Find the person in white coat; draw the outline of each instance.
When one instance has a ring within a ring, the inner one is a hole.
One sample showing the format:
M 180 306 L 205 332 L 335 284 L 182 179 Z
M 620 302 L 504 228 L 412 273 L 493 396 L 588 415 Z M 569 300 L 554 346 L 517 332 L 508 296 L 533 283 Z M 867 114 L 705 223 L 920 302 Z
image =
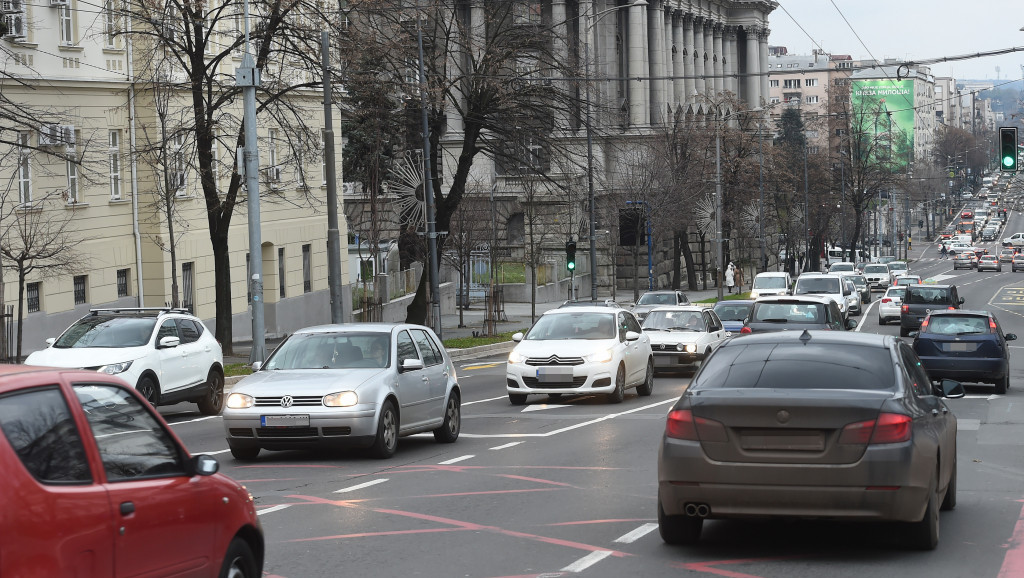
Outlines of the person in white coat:
M 736 269 L 734 264 L 730 261 L 724 274 L 725 276 L 725 283 L 728 289 L 728 292 L 731 294 L 735 285 L 735 275 Z

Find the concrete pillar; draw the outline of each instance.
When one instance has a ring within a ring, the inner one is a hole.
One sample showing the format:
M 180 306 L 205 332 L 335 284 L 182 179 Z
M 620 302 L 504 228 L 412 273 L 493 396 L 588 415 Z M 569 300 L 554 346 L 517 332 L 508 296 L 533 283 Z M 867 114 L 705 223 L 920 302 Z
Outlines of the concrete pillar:
M 705 95 L 713 95 L 715 91 L 714 71 L 713 50 L 713 22 L 708 18 L 704 18 L 704 49 L 703 53 L 705 74 L 709 77 L 705 81 Z
M 745 27 L 746 47 L 746 68 L 744 72 L 749 75 L 745 77 L 745 90 L 742 97 L 746 102 L 748 108 L 753 108 L 758 106 L 760 102 L 760 81 L 757 75 L 760 71 L 759 64 L 759 52 L 757 31 L 755 27 Z
M 686 14 L 682 17 L 683 23 L 683 39 L 684 53 L 683 57 L 685 78 L 684 81 L 684 94 L 685 102 L 693 102 L 693 97 L 696 92 L 695 74 L 694 45 L 695 41 L 694 36 L 694 20 L 692 14 Z
M 723 51 L 723 25 L 720 23 L 715 23 L 713 31 L 713 56 L 714 60 L 713 69 L 716 76 L 714 80 L 714 90 L 716 95 L 721 94 L 724 89 L 724 80 L 723 76 L 724 72 Z
M 653 0 L 650 4 L 647 27 L 650 80 L 650 121 L 652 125 L 663 123 L 666 95 L 665 66 L 666 58 L 664 51 L 665 44 L 663 37 L 664 28 L 663 21 L 665 12 L 662 8 L 663 0 Z
M 669 115 L 666 120 L 671 119 L 671 113 L 675 108 L 676 100 L 674 86 L 674 58 L 673 23 L 674 19 L 672 10 L 666 5 L 663 14 L 662 38 L 664 47 L 665 63 L 664 70 L 667 77 L 665 81 L 666 107 Z
M 646 63 L 646 29 L 647 13 L 646 6 L 633 4 L 629 9 L 628 56 L 628 68 L 629 120 L 630 127 L 643 126 L 649 124 L 648 106 L 649 102 L 649 83 L 645 77 L 649 75 Z M 642 77 L 640 81 L 632 79 Z
M 768 72 L 768 47 L 769 29 L 763 26 L 759 31 L 758 37 L 759 55 L 758 65 L 761 72 Z M 766 73 L 759 77 L 759 94 L 761 98 L 767 100 L 769 94 L 768 77 Z M 753 106 L 761 106 L 760 100 Z
M 474 62 L 478 62 L 482 55 L 484 47 L 486 43 L 486 15 L 483 0 L 472 0 L 470 8 L 470 36 L 471 56 Z
M 684 62 L 686 52 L 684 43 L 683 24 L 683 17 L 679 10 L 675 11 L 671 20 L 672 28 L 672 44 L 674 48 L 672 69 L 674 78 L 673 85 L 674 102 L 676 107 L 682 106 L 686 101 L 687 94 L 685 90 L 685 81 L 684 77 L 686 74 Z
M 725 82 L 726 90 L 731 91 L 734 95 L 738 95 L 738 79 L 736 75 L 738 71 L 737 30 L 736 26 L 727 26 L 724 38 L 725 40 L 725 47 L 724 51 L 726 58 L 726 62 L 725 69 L 727 77 Z
M 704 18 L 699 16 L 694 18 L 693 26 L 694 40 L 694 49 L 693 56 L 695 67 L 695 94 L 700 95 L 705 95 L 705 79 L 703 78 L 705 73 L 704 50 Z

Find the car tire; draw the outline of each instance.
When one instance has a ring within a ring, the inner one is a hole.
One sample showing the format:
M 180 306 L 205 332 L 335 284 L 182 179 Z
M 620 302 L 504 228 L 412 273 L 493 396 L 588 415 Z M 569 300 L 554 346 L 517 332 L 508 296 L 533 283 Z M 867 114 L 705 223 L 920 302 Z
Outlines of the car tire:
M 927 503 L 922 521 L 911 523 L 906 535 L 909 547 L 919 550 L 934 550 L 938 544 L 940 531 L 939 514 L 940 507 L 937 492 L 937 472 L 929 486 Z
M 216 368 L 211 368 L 208 375 L 207 384 L 209 389 L 208 393 L 197 401 L 200 412 L 205 415 L 215 416 L 220 414 L 223 408 L 225 398 L 224 393 L 224 377 L 220 370 Z
M 160 396 L 160 390 L 158 385 L 154 379 L 148 375 L 141 378 L 136 386 L 136 390 L 154 407 L 159 406 Z
M 387 459 L 392 457 L 396 453 L 398 442 L 399 422 L 399 418 L 392 401 L 389 400 L 384 402 L 378 419 L 376 435 L 373 444 L 370 449 L 370 453 L 375 457 L 379 459 Z
M 879 316 L 878 319 L 878 325 L 882 326 L 887 324 L 887 320 L 883 317 Z
M 1009 386 L 1009 377 L 1008 373 L 1006 375 L 995 382 L 995 394 L 1005 394 Z
M 625 380 L 625 370 L 624 365 L 620 364 L 617 371 L 615 381 L 615 388 L 612 392 L 608 394 L 608 399 L 609 403 L 616 404 L 620 403 L 624 400 Z
M 900 329 L 900 337 L 908 337 L 910 332 L 910 330 L 901 326 Z
M 229 444 L 230 452 L 235 459 L 243 461 L 250 461 L 255 460 L 260 452 L 261 447 L 237 446 Z
M 432 432 L 436 441 L 442 443 L 453 443 L 458 439 L 461 425 L 461 409 L 460 398 L 458 392 L 453 390 L 450 394 L 445 407 L 445 413 L 443 422 L 441 426 Z
M 637 394 L 640 396 L 649 396 L 653 393 L 654 387 L 654 373 L 653 360 L 648 360 L 646 373 L 644 382 L 637 386 Z
M 955 460 L 954 462 L 951 477 L 944 496 L 940 509 L 943 511 L 949 511 L 955 509 L 957 502 L 957 466 Z
M 242 538 L 235 538 L 229 544 L 218 577 L 223 578 L 258 578 L 261 572 L 258 561 L 250 546 Z
M 517 406 L 521 406 L 526 404 L 527 398 L 527 394 L 517 394 L 509 393 L 508 396 L 511 404 Z
M 668 516 L 664 511 L 659 497 L 657 517 L 659 532 L 664 542 L 671 545 L 683 545 L 694 544 L 699 540 L 703 524 L 703 518 L 684 516 Z

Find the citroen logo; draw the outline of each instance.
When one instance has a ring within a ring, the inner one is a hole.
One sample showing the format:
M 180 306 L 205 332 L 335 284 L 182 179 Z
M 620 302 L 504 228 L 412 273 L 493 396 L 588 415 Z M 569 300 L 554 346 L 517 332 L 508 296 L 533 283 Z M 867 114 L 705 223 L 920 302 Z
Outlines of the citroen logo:
M 282 397 L 280 404 L 282 408 L 288 408 L 292 406 L 294 401 L 292 397 L 288 395 Z
M 788 422 L 791 416 L 789 412 L 785 410 L 780 410 L 777 414 L 777 420 L 780 424 L 784 424 Z

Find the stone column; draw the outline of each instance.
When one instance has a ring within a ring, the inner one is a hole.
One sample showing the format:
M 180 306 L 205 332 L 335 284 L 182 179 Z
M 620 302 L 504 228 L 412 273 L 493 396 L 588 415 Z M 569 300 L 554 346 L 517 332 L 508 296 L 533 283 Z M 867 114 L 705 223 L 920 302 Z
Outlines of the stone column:
M 471 36 L 470 43 L 472 51 L 471 57 L 475 63 L 480 60 L 486 41 L 486 15 L 483 0 L 472 0 L 470 10 L 470 32 Z
M 628 74 L 629 114 L 630 126 L 636 127 L 649 124 L 649 81 L 644 77 L 648 76 L 645 54 L 646 46 L 646 27 L 647 13 L 646 6 L 633 4 L 629 9 L 628 58 Z M 633 80 L 639 76 L 642 80 Z
M 650 9 L 648 13 L 648 45 L 650 81 L 650 121 L 652 125 L 659 124 L 663 121 L 666 98 L 665 65 L 666 60 L 664 51 L 663 26 L 664 12 L 662 8 L 663 0 L 653 0 L 650 5 Z
M 676 102 L 674 84 L 674 53 L 673 49 L 674 43 L 673 35 L 674 23 L 673 10 L 669 8 L 666 1 L 666 6 L 663 12 L 663 18 L 662 37 L 664 49 L 665 61 L 664 67 L 666 78 L 664 82 L 665 88 L 667 111 L 674 111 Z
M 738 72 L 737 30 L 736 26 L 726 26 L 725 43 L 726 47 L 724 51 L 727 58 L 725 68 L 727 76 L 725 85 L 727 90 L 731 91 L 734 95 L 738 95 L 738 79 L 736 75 Z
M 684 81 L 684 102 L 693 102 L 693 97 L 696 92 L 694 51 L 694 20 L 692 14 L 686 14 L 682 16 L 683 26 L 683 59 L 684 73 L 686 77 Z
M 753 108 L 758 106 L 760 102 L 760 81 L 757 75 L 760 71 L 759 64 L 759 58 L 758 35 L 756 27 L 745 27 L 746 45 L 746 68 L 744 72 L 749 76 L 745 76 L 745 89 L 742 97 L 747 103 L 747 108 Z
M 687 94 L 685 88 L 685 83 L 684 76 L 686 75 L 684 61 L 686 52 L 684 44 L 683 25 L 683 17 L 680 11 L 676 10 L 672 19 L 672 42 L 674 49 L 672 70 L 674 78 L 673 83 L 674 102 L 676 106 L 681 106 L 686 102 Z
M 710 77 L 714 75 L 713 46 L 713 41 L 714 27 L 712 21 L 708 18 L 704 18 L 704 49 L 703 53 L 705 74 L 709 76 L 705 81 L 705 95 L 713 95 L 715 91 L 715 79 Z
M 705 73 L 704 58 L 704 18 L 699 16 L 694 18 L 693 28 L 694 36 L 694 49 L 693 56 L 695 67 L 695 94 L 700 95 L 705 94 L 705 80 L 703 77 Z
M 759 62 L 758 60 L 759 71 L 764 72 L 768 72 L 768 47 L 769 29 L 763 26 L 759 31 L 758 39 L 759 51 Z M 760 90 L 759 94 L 761 98 L 767 99 L 769 94 L 769 88 L 768 75 L 764 74 L 758 78 Z M 760 100 L 753 106 L 761 106 Z
M 716 23 L 713 32 L 713 54 L 714 62 L 713 69 L 716 76 L 714 80 L 714 90 L 716 95 L 721 94 L 724 89 L 724 80 L 723 76 L 724 72 L 723 31 L 723 25 L 720 23 Z

